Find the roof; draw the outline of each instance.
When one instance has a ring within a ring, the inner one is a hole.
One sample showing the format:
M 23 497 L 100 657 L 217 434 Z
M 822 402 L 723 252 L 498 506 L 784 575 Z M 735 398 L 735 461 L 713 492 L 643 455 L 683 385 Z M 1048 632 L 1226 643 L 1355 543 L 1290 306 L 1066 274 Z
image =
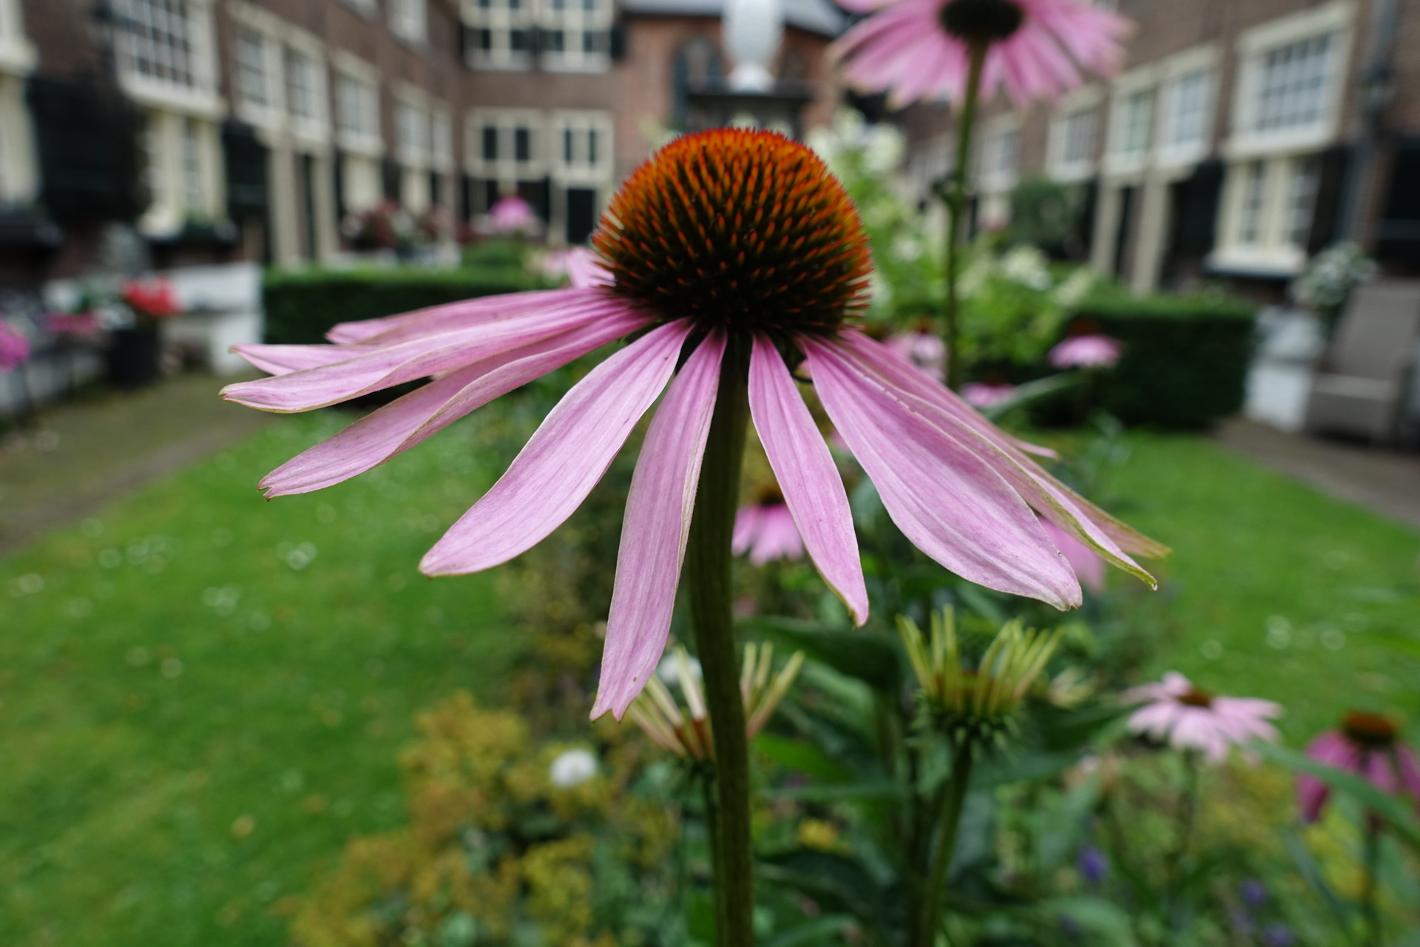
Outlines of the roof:
M 837 36 L 846 25 L 846 18 L 831 0 L 782 0 L 786 24 L 795 27 L 830 36 Z M 724 5 L 723 0 L 621 0 L 620 5 L 627 13 L 661 15 L 721 16 Z

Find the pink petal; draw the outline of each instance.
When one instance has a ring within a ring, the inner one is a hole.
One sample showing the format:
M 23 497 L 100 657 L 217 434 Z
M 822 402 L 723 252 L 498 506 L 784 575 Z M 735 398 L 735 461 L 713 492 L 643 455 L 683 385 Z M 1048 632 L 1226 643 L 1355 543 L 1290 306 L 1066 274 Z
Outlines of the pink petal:
M 486 358 L 497 356 L 539 339 L 545 339 L 627 310 L 624 304 L 600 296 L 596 301 L 524 314 L 516 318 L 486 322 L 464 328 L 411 338 L 380 347 L 340 362 L 275 377 L 230 385 L 222 391 L 223 397 L 254 408 L 282 413 L 300 412 L 325 407 L 411 381 L 464 368 Z
M 869 605 L 849 502 L 833 459 L 779 352 L 765 336 L 755 336 L 749 376 L 749 399 L 753 421 L 805 548 L 826 582 L 845 603 L 858 626 L 866 622 Z
M 507 294 L 474 298 L 389 317 L 342 323 L 333 327 L 326 336 L 331 342 L 344 343 L 390 342 L 520 316 L 573 302 L 586 302 L 595 295 L 573 288 Z
M 818 393 L 828 414 L 877 488 L 889 515 L 914 545 L 949 570 L 973 582 L 1000 591 L 1030 596 L 1062 609 L 1080 605 L 1082 595 L 1078 582 L 1024 501 L 993 468 L 941 428 L 930 422 L 900 391 L 889 388 L 880 377 L 864 370 L 843 346 L 803 336 L 799 342 L 808 357 Z
M 348 345 L 282 345 L 247 344 L 233 346 L 232 351 L 260 370 L 272 375 L 282 375 L 337 363 L 371 351 L 368 347 Z
M 331 438 L 307 450 L 267 475 L 261 484 L 268 497 L 306 493 L 334 485 L 366 471 L 419 443 L 485 404 L 644 325 L 646 319 L 631 312 L 595 321 L 584 327 L 475 364 L 427 384 L 368 415 Z
M 1306 755 L 1314 761 L 1323 765 L 1355 772 L 1359 766 L 1359 758 L 1354 746 L 1343 734 L 1330 730 L 1316 738 L 1306 749 Z M 1310 823 L 1317 821 L 1330 795 L 1330 785 L 1310 774 L 1304 773 L 1298 776 L 1297 783 L 1298 800 L 1303 820 Z
M 650 408 L 673 374 L 682 344 L 692 328 L 688 319 L 660 326 L 602 363 L 569 391 L 543 422 L 503 476 L 425 555 L 420 569 L 430 575 L 466 574 L 497 566 L 531 548 L 560 526 L 580 505 L 602 476 L 642 415 Z
M 610 710 L 619 721 L 654 672 L 665 650 L 690 528 L 704 451 L 717 396 L 721 362 L 726 343 L 724 334 L 717 331 L 706 338 L 689 358 L 654 417 L 642 447 L 627 500 L 598 691 L 591 717 L 596 718 Z
M 761 514 L 761 507 L 757 504 L 750 504 L 737 510 L 732 536 L 732 553 L 737 556 L 744 555 L 752 548 L 759 533 Z

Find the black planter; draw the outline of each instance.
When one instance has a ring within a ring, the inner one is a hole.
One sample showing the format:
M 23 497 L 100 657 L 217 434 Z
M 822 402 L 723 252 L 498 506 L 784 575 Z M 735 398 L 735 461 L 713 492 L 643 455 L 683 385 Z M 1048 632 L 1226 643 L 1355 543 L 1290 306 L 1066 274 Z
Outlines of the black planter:
M 161 338 L 157 326 L 143 326 L 116 330 L 111 333 L 108 354 L 108 372 L 110 382 L 117 387 L 131 389 L 143 387 L 154 383 L 160 376 Z

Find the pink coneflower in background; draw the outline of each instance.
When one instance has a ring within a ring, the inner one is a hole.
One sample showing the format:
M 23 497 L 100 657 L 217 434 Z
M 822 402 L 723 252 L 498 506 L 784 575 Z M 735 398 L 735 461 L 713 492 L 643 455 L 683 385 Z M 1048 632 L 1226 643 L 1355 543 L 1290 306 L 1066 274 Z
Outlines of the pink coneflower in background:
M 844 73 L 851 85 L 868 92 L 887 92 L 894 107 L 943 96 L 960 103 L 967 88 L 973 53 L 984 56 L 980 92 L 987 99 L 1003 89 L 1018 107 L 1037 99 L 1052 99 L 1084 83 L 1086 73 L 1106 75 L 1117 71 L 1123 60 L 1122 41 L 1129 32 L 1129 22 L 1114 13 L 1080 0 L 839 0 L 849 10 L 874 14 L 844 35 L 837 48 L 845 63 Z
M 100 333 L 101 327 L 98 316 L 92 312 L 66 313 L 59 312 L 48 314 L 45 318 L 45 327 L 53 333 L 74 338 L 90 338 Z
M 1103 590 L 1106 579 L 1106 569 L 1104 561 L 1087 546 L 1072 535 L 1048 520 L 1043 520 L 1042 524 L 1052 541 L 1070 564 L 1085 589 L 1097 593 Z
M 976 408 L 984 410 L 993 408 L 1011 399 L 1017 393 L 1017 387 L 1013 385 L 982 382 L 973 382 L 962 386 L 962 397 Z
M 935 377 L 940 377 L 944 374 L 947 358 L 947 350 L 944 342 L 940 337 L 927 331 L 911 331 L 892 336 L 886 341 L 889 347 L 914 365 Z
M 261 482 L 268 497 L 309 492 L 344 481 L 401 453 L 484 404 L 611 342 L 631 338 L 567 392 L 499 481 L 426 554 L 420 567 L 431 576 L 478 572 L 506 562 L 544 540 L 583 503 L 641 418 L 664 393 L 644 440 L 629 490 L 595 712 L 622 715 L 655 669 L 665 647 L 688 539 L 701 464 L 717 397 L 743 399 L 810 558 L 861 625 L 869 608 L 850 509 L 841 477 L 790 369 L 803 362 L 826 413 L 876 486 L 890 517 L 922 552 L 969 581 L 1066 608 L 1081 603 L 1079 582 L 1036 518 L 1047 517 L 1121 568 L 1153 582 L 1132 557 L 1166 551 L 1067 490 L 1004 435 L 941 384 L 851 326 L 865 307 L 870 261 L 866 237 L 847 193 L 812 151 L 775 133 L 719 129 L 676 139 L 636 171 L 614 198 L 593 241 L 612 283 L 477 299 L 400 316 L 335 326 L 327 346 L 242 346 L 247 360 L 276 376 L 225 388 L 226 398 L 275 413 L 314 410 L 416 380 L 434 379 L 281 466 Z
M 0 321 L 0 372 L 10 373 L 29 359 L 31 354 L 31 347 L 27 337 L 4 321 Z
M 503 236 L 535 233 L 539 225 L 539 219 L 529 203 L 518 195 L 507 195 L 496 201 L 489 209 L 487 216 L 487 229 L 491 234 Z
M 1282 714 L 1282 706 L 1266 700 L 1220 696 L 1199 689 L 1181 674 L 1170 672 L 1160 682 L 1133 689 L 1124 695 L 1125 701 L 1145 704 L 1128 718 L 1127 726 L 1130 731 L 1164 742 L 1177 749 L 1201 752 L 1211 763 L 1222 763 L 1232 747 L 1244 747 L 1253 740 L 1275 741 L 1278 733 L 1270 721 Z
M 784 559 L 801 559 L 804 554 L 804 544 L 793 517 L 778 488 L 770 488 L 761 492 L 755 502 L 740 508 L 737 512 L 733 531 L 732 548 L 735 555 L 747 555 L 754 566 L 762 566 L 772 561 Z
M 1075 335 L 1057 344 L 1050 352 L 1048 357 L 1051 365 L 1058 369 L 1070 369 L 1075 368 L 1096 369 L 1111 368 L 1117 365 L 1123 353 L 1123 345 L 1113 338 L 1100 334 Z
M 1346 715 L 1338 729 L 1321 734 L 1306 748 L 1306 755 L 1316 762 L 1358 775 L 1386 793 L 1402 793 L 1413 798 L 1420 810 L 1420 760 L 1412 750 L 1399 741 L 1399 729 L 1393 721 L 1381 715 L 1352 711 Z M 1305 821 L 1314 822 L 1319 818 L 1330 796 L 1330 787 L 1316 776 L 1301 774 L 1297 783 L 1298 801 Z

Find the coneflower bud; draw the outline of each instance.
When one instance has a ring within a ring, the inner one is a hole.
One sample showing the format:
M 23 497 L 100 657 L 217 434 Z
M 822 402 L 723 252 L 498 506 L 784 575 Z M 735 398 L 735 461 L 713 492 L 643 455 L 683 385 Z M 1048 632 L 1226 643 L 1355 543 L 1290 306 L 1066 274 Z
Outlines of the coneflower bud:
M 963 654 L 953 611 L 949 608 L 932 613 L 927 637 L 910 618 L 898 618 L 899 631 L 919 685 L 924 708 L 931 719 L 957 741 L 970 740 L 985 744 L 1001 739 L 1008 730 L 1013 715 L 1047 665 L 1061 639 L 1059 631 L 1041 632 L 1026 629 L 1019 620 L 1010 622 L 1001 629 L 977 661 Z
M 667 661 L 671 673 L 652 677 L 641 694 L 628 710 L 628 715 L 654 743 L 676 755 L 697 763 L 710 763 L 714 758 L 712 734 L 701 680 L 694 663 L 684 648 L 677 647 Z M 773 668 L 773 647 L 768 644 L 749 644 L 745 649 L 740 685 L 745 711 L 747 737 L 752 739 L 767 723 L 790 689 L 804 663 L 804 654 L 796 652 L 776 673 Z M 672 677 L 679 686 L 684 703 L 678 702 L 663 680 L 663 676 Z

